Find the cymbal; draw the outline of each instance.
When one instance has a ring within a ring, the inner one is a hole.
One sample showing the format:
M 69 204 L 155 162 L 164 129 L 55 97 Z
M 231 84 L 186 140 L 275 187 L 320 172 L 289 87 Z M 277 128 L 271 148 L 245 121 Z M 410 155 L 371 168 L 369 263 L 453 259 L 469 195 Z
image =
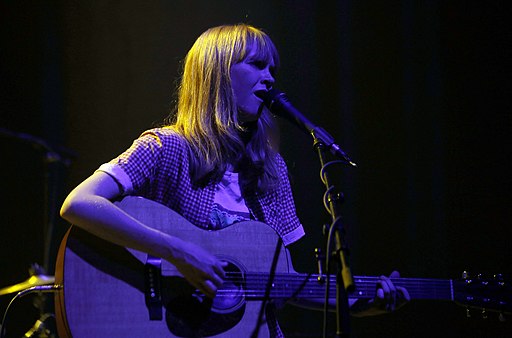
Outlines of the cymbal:
M 17 284 L 5 287 L 0 290 L 0 296 L 24 290 L 34 286 L 38 286 L 42 285 L 53 284 L 55 280 L 54 276 L 42 275 L 34 275 L 22 282 Z

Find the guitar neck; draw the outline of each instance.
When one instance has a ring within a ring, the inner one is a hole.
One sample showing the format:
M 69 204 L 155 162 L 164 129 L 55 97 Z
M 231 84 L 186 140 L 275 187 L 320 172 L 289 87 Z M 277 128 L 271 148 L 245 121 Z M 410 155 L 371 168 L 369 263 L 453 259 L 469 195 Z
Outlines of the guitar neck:
M 453 285 L 452 280 L 416 278 L 390 278 L 394 285 L 406 288 L 411 298 L 416 299 L 445 300 L 454 300 Z M 377 277 L 355 276 L 354 279 L 356 286 L 356 291 L 353 293 L 358 297 L 369 298 L 374 296 L 377 284 L 381 279 Z
M 319 275 L 307 274 L 275 274 L 269 293 L 269 298 L 291 299 L 324 298 L 326 285 L 329 284 L 329 293 L 330 297 L 335 297 L 336 293 L 336 281 L 334 276 L 330 277 L 329 283 L 324 279 L 319 282 Z M 392 278 L 393 285 L 405 287 L 412 299 L 454 300 L 452 280 L 413 278 Z M 264 299 L 268 281 L 268 274 L 256 273 L 249 273 L 242 276 L 245 280 L 245 294 L 246 298 L 259 299 Z M 352 298 L 373 298 L 380 278 L 378 277 L 354 276 L 354 280 L 356 289 L 348 295 Z M 238 277 L 231 276 L 233 279 Z

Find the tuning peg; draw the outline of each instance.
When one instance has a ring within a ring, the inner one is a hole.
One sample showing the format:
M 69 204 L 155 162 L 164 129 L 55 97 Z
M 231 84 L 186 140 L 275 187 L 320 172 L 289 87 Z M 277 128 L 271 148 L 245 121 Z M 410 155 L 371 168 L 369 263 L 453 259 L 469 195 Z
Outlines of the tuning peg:
M 494 279 L 496 279 L 498 281 L 503 281 L 503 275 L 500 273 L 496 274 L 493 275 Z
M 501 322 L 505 322 L 506 321 L 506 317 L 505 316 L 501 311 L 498 316 L 498 320 Z
M 502 274 L 500 273 L 496 274 L 494 274 L 493 278 L 497 281 L 499 286 L 504 286 L 505 284 L 505 282 Z
M 498 273 L 493 276 L 496 281 L 497 281 L 497 285 L 500 287 L 505 287 L 505 281 L 502 274 L 500 273 Z
M 471 318 L 472 316 L 471 317 L 471 312 L 469 308 L 470 307 L 466 307 L 466 318 Z
M 465 282 L 466 285 L 468 285 L 472 283 L 473 281 L 470 277 L 468 272 L 465 269 L 462 274 L 462 278 Z

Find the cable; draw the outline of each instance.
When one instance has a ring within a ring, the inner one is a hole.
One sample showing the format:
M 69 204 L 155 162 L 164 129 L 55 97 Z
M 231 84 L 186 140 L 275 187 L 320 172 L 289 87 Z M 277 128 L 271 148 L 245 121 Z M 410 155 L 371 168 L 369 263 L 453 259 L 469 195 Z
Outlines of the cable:
M 326 285 L 324 302 L 323 321 L 323 337 L 326 338 L 327 336 L 327 322 L 330 294 L 329 296 L 330 288 L 330 255 L 331 249 L 332 235 L 334 227 L 334 222 L 329 228 L 327 239 L 326 248 L 326 260 L 325 264 L 326 270 Z
M 325 170 L 326 170 L 328 166 L 335 164 L 345 164 L 346 162 L 338 160 L 334 160 L 336 161 L 331 161 L 325 164 L 320 170 L 320 178 L 322 182 L 322 183 L 326 184 L 325 177 L 324 179 Z
M 325 338 L 327 334 L 327 322 L 329 305 L 330 279 L 330 257 L 332 237 L 333 228 L 334 223 L 329 227 L 326 246 L 326 260 L 325 264 L 326 270 L 326 284 L 324 304 L 323 315 L 323 337 Z M 327 181 L 325 176 L 327 168 L 335 164 L 345 164 L 346 162 L 340 160 L 331 161 L 324 164 L 320 170 L 320 178 L 322 182 L 327 186 Z M 323 203 L 324 207 L 329 215 L 333 216 L 330 209 L 328 205 L 328 201 L 330 194 L 333 190 L 334 186 L 330 185 L 326 190 L 323 196 Z
M 327 185 L 327 180 L 326 182 L 325 174 L 327 167 L 336 164 L 345 164 L 345 161 L 336 160 L 335 161 L 331 161 L 325 164 L 320 170 L 320 178 L 322 182 L 325 185 Z M 329 195 L 335 187 L 331 185 L 325 192 L 323 196 L 323 204 L 328 214 L 332 216 L 331 210 L 330 209 L 328 205 L 329 200 L 328 202 Z
M 14 301 L 28 294 L 38 292 L 46 293 L 50 293 L 57 292 L 64 287 L 61 285 L 43 285 L 39 286 L 34 286 L 26 289 L 19 292 L 12 298 L 7 307 L 4 313 L 2 321 L 0 334 L 0 338 L 5 338 L 7 318 L 8 312 L 10 308 Z

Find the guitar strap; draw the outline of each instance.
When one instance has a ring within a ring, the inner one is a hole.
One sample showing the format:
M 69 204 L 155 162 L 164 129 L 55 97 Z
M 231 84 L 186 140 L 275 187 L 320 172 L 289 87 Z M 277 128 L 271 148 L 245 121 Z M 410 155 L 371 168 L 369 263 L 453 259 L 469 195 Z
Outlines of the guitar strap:
M 161 265 L 162 263 L 161 258 L 156 257 L 151 255 L 147 255 L 147 259 L 145 265 L 144 271 L 145 285 L 145 302 L 148 309 L 149 316 L 150 320 L 162 320 L 163 317 L 162 312 L 162 303 L 161 284 L 160 280 L 161 274 Z

